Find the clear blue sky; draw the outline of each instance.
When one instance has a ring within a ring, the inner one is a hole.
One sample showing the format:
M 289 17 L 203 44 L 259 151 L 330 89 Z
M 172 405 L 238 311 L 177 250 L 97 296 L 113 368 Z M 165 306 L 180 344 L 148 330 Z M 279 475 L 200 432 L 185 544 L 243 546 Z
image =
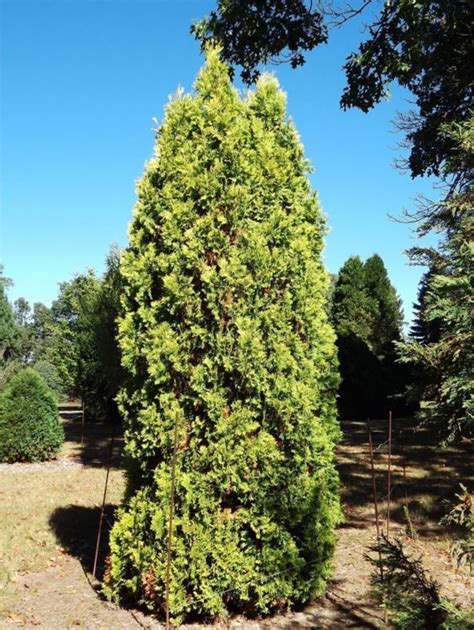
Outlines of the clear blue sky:
M 1 260 L 15 285 L 10 291 L 10 300 L 22 295 L 31 301 L 51 302 L 57 291 L 57 284 L 88 267 L 101 271 L 110 243 L 126 244 L 127 227 L 135 198 L 134 185 L 153 149 L 152 116 L 161 119 L 164 105 L 179 84 L 189 90 L 202 61 L 198 45 L 189 33 L 190 22 L 204 15 L 214 2 L 193 0 L 1 0 L 1 212 Z M 382 256 L 409 315 L 421 270 L 409 267 L 402 251 L 414 243 L 409 227 L 389 221 L 386 213 L 399 214 L 403 207 L 413 207 L 412 196 L 418 192 L 429 192 L 428 182 L 415 180 L 392 167 L 399 139 L 390 123 L 397 109 L 407 108 L 400 90 L 394 89 L 393 98 L 366 115 L 357 111 L 341 112 L 338 104 L 344 81 L 341 65 L 360 37 L 360 25 L 354 24 L 335 34 L 331 43 L 312 52 L 305 67 L 295 71 L 281 65 L 274 70 L 288 95 L 288 107 L 301 135 L 308 156 L 316 169 L 312 178 L 331 226 L 324 258 L 330 271 L 335 273 L 351 253 L 366 257 L 377 251 Z

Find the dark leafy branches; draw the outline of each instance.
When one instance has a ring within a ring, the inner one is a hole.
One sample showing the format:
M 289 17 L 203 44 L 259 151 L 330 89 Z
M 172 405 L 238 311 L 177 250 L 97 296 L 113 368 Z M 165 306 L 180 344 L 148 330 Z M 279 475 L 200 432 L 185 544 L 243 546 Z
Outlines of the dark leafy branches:
M 192 26 L 192 31 L 201 41 L 205 49 L 210 43 L 223 45 L 223 58 L 232 65 L 242 66 L 241 76 L 246 83 L 254 82 L 259 76 L 258 66 L 263 63 L 285 60 L 294 68 L 305 63 L 304 53 L 327 41 L 328 34 L 321 11 L 303 0 L 252 0 L 244 3 L 239 0 L 218 0 L 217 9 L 204 19 Z

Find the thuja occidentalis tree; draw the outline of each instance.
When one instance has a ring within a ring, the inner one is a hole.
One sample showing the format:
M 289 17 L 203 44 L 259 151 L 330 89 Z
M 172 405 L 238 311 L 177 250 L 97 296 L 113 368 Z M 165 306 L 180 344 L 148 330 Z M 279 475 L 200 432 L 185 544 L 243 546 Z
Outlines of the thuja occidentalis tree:
M 308 178 L 309 167 L 294 127 L 286 118 L 285 97 L 274 78 L 264 78 L 244 100 L 232 86 L 226 67 L 212 50 L 190 96 L 179 94 L 168 105 L 163 123 L 157 134 L 156 152 L 137 188 L 138 198 L 130 229 L 130 243 L 120 262 L 124 283 L 124 313 L 118 327 L 123 362 L 129 376 L 120 398 L 129 467 L 129 485 L 126 500 L 112 529 L 105 590 L 115 601 L 141 604 L 158 613 L 166 607 L 167 571 L 169 567 L 169 611 L 176 622 L 190 615 L 213 617 L 235 611 L 263 613 L 306 600 L 323 590 L 330 571 L 335 526 L 340 518 L 337 475 L 334 466 L 334 446 L 339 434 L 335 409 L 338 376 L 334 334 L 325 311 L 329 278 L 320 258 L 326 222 Z M 168 547 L 170 504 L 172 503 L 172 546 Z

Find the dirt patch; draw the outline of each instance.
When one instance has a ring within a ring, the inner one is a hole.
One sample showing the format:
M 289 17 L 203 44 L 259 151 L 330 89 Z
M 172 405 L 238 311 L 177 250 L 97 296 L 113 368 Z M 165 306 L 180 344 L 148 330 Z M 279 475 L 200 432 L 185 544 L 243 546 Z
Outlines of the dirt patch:
M 25 463 L 14 463 L 12 464 L 0 463 L 0 474 L 32 473 L 53 472 L 66 469 L 77 468 L 82 466 L 81 462 L 72 460 L 67 458 L 58 459 L 45 462 Z

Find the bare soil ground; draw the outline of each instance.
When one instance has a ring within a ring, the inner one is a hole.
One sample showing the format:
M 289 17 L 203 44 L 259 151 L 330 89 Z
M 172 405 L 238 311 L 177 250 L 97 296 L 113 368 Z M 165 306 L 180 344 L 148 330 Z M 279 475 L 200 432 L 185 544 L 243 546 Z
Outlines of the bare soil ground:
M 95 543 L 110 443 L 108 427 L 88 424 L 82 446 L 80 421 L 68 420 L 65 424 L 67 440 L 59 458 L 50 463 L 0 465 L 0 628 L 44 628 L 54 630 L 79 627 L 93 629 L 163 628 L 160 622 L 139 612 L 120 609 L 100 598 L 91 576 Z M 427 431 L 413 433 L 411 421 L 400 420 L 394 423 L 391 516 L 390 534 L 401 538 L 415 555 L 423 555 L 423 563 L 440 584 L 442 594 L 466 609 L 472 606 L 473 579 L 455 567 L 448 553 L 450 532 L 437 523 L 447 509 L 444 499 L 452 500 L 460 482 L 467 484 L 472 473 L 472 444 L 465 443 L 441 450 Z M 383 611 L 370 590 L 371 564 L 364 558 L 369 546 L 376 541 L 366 423 L 350 422 L 343 425 L 344 439 L 337 452 L 346 522 L 339 528 L 334 575 L 326 595 L 300 610 L 260 620 L 247 620 L 240 617 L 214 624 L 213 628 L 277 629 L 286 630 L 369 628 L 385 628 Z M 382 518 L 386 517 L 386 498 L 387 421 L 378 421 L 374 426 L 375 455 L 377 484 Z M 124 476 L 121 466 L 121 438 L 115 438 L 106 513 L 108 525 L 123 494 Z M 107 543 L 105 534 L 99 559 L 99 570 L 102 570 Z M 205 625 L 187 624 L 185 630 L 202 630 Z M 403 474 L 403 461 L 406 469 L 406 480 Z

